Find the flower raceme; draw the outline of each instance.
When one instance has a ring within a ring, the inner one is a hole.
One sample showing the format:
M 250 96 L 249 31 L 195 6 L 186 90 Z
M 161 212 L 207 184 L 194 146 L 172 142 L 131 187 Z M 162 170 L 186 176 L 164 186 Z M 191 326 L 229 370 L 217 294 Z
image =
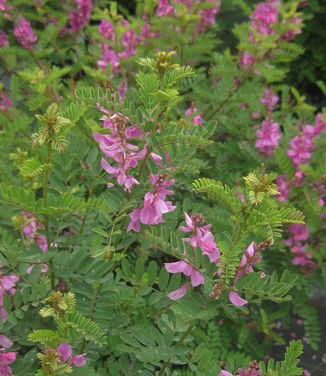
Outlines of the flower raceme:
M 16 290 L 15 289 L 15 285 L 19 282 L 20 278 L 18 276 L 12 275 L 4 275 L 4 277 L 0 271 L 0 319 L 1 319 L 3 323 L 5 323 L 7 318 L 7 314 L 6 312 L 3 308 L 3 298 L 6 293 L 9 293 L 10 295 L 14 295 Z
M 274 149 L 278 147 L 280 140 L 279 128 L 279 124 L 274 121 L 272 117 L 273 111 L 279 99 L 278 96 L 274 95 L 272 89 L 266 89 L 264 92 L 264 97 L 260 99 L 261 104 L 266 108 L 266 119 L 262 123 L 262 128 L 257 130 L 257 140 L 255 146 L 258 151 L 263 155 L 271 158 L 274 154 Z
M 34 33 L 32 29 L 29 21 L 24 18 L 21 15 L 15 23 L 14 30 L 14 35 L 19 43 L 21 44 L 23 48 L 33 51 L 33 44 L 35 44 L 37 40 L 37 37 Z
M 323 114 L 319 114 L 315 119 L 315 125 L 306 125 L 303 129 L 290 143 L 290 148 L 287 153 L 293 164 L 296 168 L 296 177 L 302 178 L 302 174 L 300 170 L 300 165 L 308 165 L 311 158 L 314 147 L 313 141 L 318 138 L 320 134 L 326 130 L 326 123 Z
M 115 179 L 120 186 L 123 186 L 126 191 L 130 191 L 133 186 L 140 184 L 137 180 L 129 174 L 130 169 L 135 169 L 138 165 L 138 161 L 144 159 L 147 152 L 147 146 L 144 147 L 143 150 L 139 151 L 139 147 L 130 143 L 130 140 L 141 139 L 143 134 L 133 125 L 128 127 L 129 119 L 120 113 L 114 114 L 108 110 L 101 108 L 99 110 L 107 116 L 100 119 L 103 121 L 103 129 L 110 130 L 110 134 L 106 134 L 104 135 L 97 132 L 94 133 L 94 139 L 99 143 L 100 149 L 106 158 L 110 159 L 116 162 L 118 166 L 114 167 L 107 162 L 105 158 L 102 158 L 102 167 L 111 177 Z
M 263 59 L 271 55 L 265 51 L 263 57 L 258 57 L 260 46 L 263 46 L 269 36 L 272 38 L 272 45 L 276 45 L 273 49 L 277 48 L 277 44 L 283 41 L 289 41 L 293 40 L 295 36 L 301 33 L 301 26 L 302 20 L 296 15 L 289 20 L 282 18 L 282 13 L 280 9 L 282 5 L 279 0 L 268 0 L 257 5 L 252 15 L 248 40 L 251 45 L 251 51 L 249 52 L 240 51 L 239 58 L 239 67 L 245 69 L 249 69 L 259 62 Z M 275 41 L 276 30 L 277 26 L 282 24 L 282 35 L 279 35 L 278 39 Z
M 208 256 L 211 263 L 218 263 L 219 261 L 220 253 L 214 240 L 213 234 L 210 231 L 211 225 L 200 226 L 204 223 L 202 215 L 194 215 L 190 217 L 185 212 L 186 226 L 180 226 L 180 231 L 194 235 L 190 238 L 182 238 L 183 242 L 188 243 L 195 252 L 197 246 L 200 248 L 203 254 Z M 165 267 L 168 272 L 173 274 L 176 273 L 183 273 L 185 276 L 190 277 L 191 285 L 194 287 L 204 284 L 204 279 L 203 275 L 186 261 L 177 261 L 179 262 L 165 263 Z M 188 285 L 186 284 L 169 294 L 170 299 L 175 300 L 182 298 L 186 293 Z M 185 250 L 184 253 L 186 255 Z
M 78 11 L 76 12 L 71 11 L 69 14 L 69 19 L 70 29 L 73 34 L 75 34 L 82 30 L 87 24 L 89 22 L 92 10 L 93 9 L 92 0 L 74 0 L 74 2 L 78 7 Z

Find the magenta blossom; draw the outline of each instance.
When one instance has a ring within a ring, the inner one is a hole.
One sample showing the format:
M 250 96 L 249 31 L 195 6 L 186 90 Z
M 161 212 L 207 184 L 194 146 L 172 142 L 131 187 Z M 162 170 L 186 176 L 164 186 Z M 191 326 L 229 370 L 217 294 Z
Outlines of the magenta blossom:
M 240 297 L 237 292 L 233 291 L 229 293 L 229 299 L 232 304 L 237 307 L 240 307 L 244 305 L 248 304 L 248 301 Z
M 102 59 L 97 62 L 99 69 L 101 69 L 104 74 L 108 65 L 112 66 L 111 67 L 111 72 L 115 72 L 119 71 L 120 65 L 120 60 L 118 56 L 114 52 L 113 48 L 106 44 L 103 44 L 101 52 L 101 58 Z
M 10 100 L 10 99 L 7 94 L 3 91 L 1 91 L 0 94 L 0 110 L 4 113 L 6 113 L 13 108 L 13 106 Z
M 122 44 L 125 48 L 125 51 L 119 54 L 119 56 L 125 59 L 129 58 L 134 55 L 136 54 L 136 52 L 135 48 L 139 43 L 139 39 L 136 33 L 132 30 L 127 30 L 122 36 Z
M 100 33 L 101 37 L 109 41 L 113 42 L 115 37 L 114 29 L 112 24 L 107 20 L 102 20 L 98 28 Z
M 24 48 L 29 49 L 27 50 L 33 51 L 33 44 L 35 44 L 37 40 L 37 36 L 34 33 L 31 27 L 30 22 L 25 19 L 24 17 L 20 16 L 16 22 L 15 21 L 14 34 L 17 40 L 22 46 Z
M 171 6 L 169 0 L 158 0 L 158 2 L 157 15 L 160 17 L 165 17 L 172 16 L 175 14 L 175 10 L 172 5 Z
M 278 147 L 280 140 L 279 128 L 279 124 L 275 122 L 271 119 L 266 119 L 262 124 L 262 129 L 257 129 L 257 140 L 255 146 L 258 151 L 265 156 L 270 157 L 274 156 L 274 149 Z
M 174 179 L 170 180 L 166 180 L 166 177 L 163 175 L 157 175 L 151 174 L 150 177 L 151 183 L 153 188 L 153 192 L 147 192 L 144 198 L 144 207 L 136 209 L 131 213 L 129 215 L 131 221 L 128 227 L 128 231 L 132 230 L 138 232 L 140 231 L 140 223 L 150 225 L 155 225 L 159 224 L 164 223 L 163 214 L 168 213 L 174 211 L 175 208 L 170 201 L 165 201 L 167 195 L 173 195 L 173 191 L 166 189 L 173 185 L 175 181 Z
M 276 179 L 276 183 L 278 187 L 278 192 L 279 190 L 280 195 L 277 196 L 277 199 L 281 202 L 287 202 L 290 192 L 289 186 L 290 182 L 284 177 L 282 176 L 278 176 Z
M 2 30 L 0 30 L 0 48 L 3 47 L 7 47 L 5 48 L 9 47 L 9 44 L 7 34 Z
M 71 32 L 75 34 L 82 30 L 87 24 L 89 22 L 92 10 L 93 9 L 92 0 L 73 0 L 75 4 L 77 4 L 78 8 L 78 12 L 70 12 L 69 15 L 69 21 Z
M 221 6 L 221 0 L 206 0 L 206 3 L 209 3 L 214 4 L 214 7 L 207 9 L 202 10 L 200 14 L 200 19 L 199 30 L 200 32 L 204 32 L 207 26 L 211 26 L 215 24 L 215 20 L 216 16 L 220 10 Z
M 96 132 L 94 134 L 94 139 L 99 143 L 100 149 L 107 159 L 112 159 L 118 166 L 113 166 L 110 164 L 103 158 L 101 164 L 103 169 L 110 174 L 111 178 L 115 178 L 118 184 L 124 187 L 125 191 L 130 191 L 133 186 L 140 183 L 128 173 L 130 169 L 135 169 L 138 165 L 138 161 L 144 158 L 147 152 L 147 147 L 146 144 L 142 151 L 139 151 L 139 147 L 134 145 L 129 142 L 130 140 L 139 139 L 142 137 L 141 132 L 134 126 L 129 126 L 128 128 L 129 119 L 121 114 L 120 113 L 114 114 L 103 108 L 99 110 L 108 116 L 101 118 L 104 129 L 109 129 L 112 133 L 104 135 Z
M 68 344 L 63 343 L 58 346 L 58 347 L 56 351 L 60 356 L 62 362 L 67 363 L 73 367 L 82 367 L 86 365 L 86 361 L 85 356 L 87 354 L 81 354 L 77 356 L 72 356 L 72 350 L 70 345 Z
M 30 239 L 32 241 L 31 242 L 35 243 L 39 246 L 43 253 L 47 253 L 48 252 L 48 248 L 47 243 L 45 236 L 44 236 L 37 234 L 37 230 L 42 229 L 43 229 L 43 225 L 41 224 L 36 222 L 36 219 L 32 214 L 22 211 L 22 215 L 25 217 L 26 223 L 23 232 L 26 239 Z
M 192 123 L 196 126 L 201 125 L 203 121 L 202 116 L 198 114 L 199 115 L 195 115 L 197 111 L 197 109 L 194 105 L 194 103 L 192 103 L 190 107 L 185 111 L 185 116 L 188 117 L 192 118 Z
M 204 222 L 201 215 L 190 216 L 185 212 L 186 226 L 180 226 L 180 231 L 194 235 L 190 238 L 183 238 L 182 240 L 190 245 L 194 252 L 197 246 L 200 248 L 203 254 L 208 256 L 211 263 L 218 263 L 220 255 L 219 249 L 217 247 L 212 234 L 210 231 L 211 225 L 201 226 Z M 204 284 L 204 279 L 203 275 L 186 261 L 177 261 L 179 262 L 165 263 L 166 270 L 170 273 L 183 273 L 185 276 L 190 277 L 191 285 L 194 287 Z M 172 292 L 168 295 L 170 299 L 175 300 L 182 298 L 186 293 L 188 287 L 187 283 L 178 289 Z M 186 251 L 184 249 L 184 255 L 186 255 Z
M 13 375 L 10 366 L 16 359 L 16 354 L 15 352 L 11 352 L 5 353 L 3 349 L 2 351 L 0 348 L 0 376 L 11 376 Z

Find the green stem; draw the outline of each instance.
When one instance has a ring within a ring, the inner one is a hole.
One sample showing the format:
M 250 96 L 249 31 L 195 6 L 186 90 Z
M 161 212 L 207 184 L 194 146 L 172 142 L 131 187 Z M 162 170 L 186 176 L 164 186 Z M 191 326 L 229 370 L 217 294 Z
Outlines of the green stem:
M 43 188 L 43 206 L 45 210 L 47 207 L 47 203 L 48 183 L 48 179 L 49 171 L 47 167 L 44 173 Z M 51 242 L 50 242 L 49 221 L 48 215 L 46 213 L 44 220 L 44 225 L 46 240 L 48 250 L 50 250 Z M 50 271 L 51 281 L 51 289 L 54 290 L 55 284 L 55 276 L 53 270 L 53 263 L 52 258 L 49 263 L 51 272 Z M 47 152 L 46 163 L 49 163 L 51 158 L 51 145 L 47 143 Z

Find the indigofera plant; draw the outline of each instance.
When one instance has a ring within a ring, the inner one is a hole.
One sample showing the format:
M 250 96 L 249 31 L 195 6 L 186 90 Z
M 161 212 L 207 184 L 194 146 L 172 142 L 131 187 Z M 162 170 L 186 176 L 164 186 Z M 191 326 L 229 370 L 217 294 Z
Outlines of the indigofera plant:
M 281 362 L 275 354 L 274 345 L 287 345 L 291 322 L 303 323 L 305 345 L 317 349 L 320 339 L 317 309 L 307 304 L 316 286 L 325 283 L 325 241 L 325 116 L 306 102 L 297 89 L 287 86 L 286 75 L 290 64 L 304 51 L 296 42 L 295 36 L 305 32 L 300 0 L 289 1 L 268 0 L 263 2 L 196 0 L 136 1 L 133 15 L 119 2 L 103 0 L 70 0 L 66 2 L 7 0 L 0 2 L 0 68 L 4 78 L 0 88 L 0 154 L 1 203 L 0 224 L 0 375 L 30 376 L 71 375 L 102 376 L 106 375 L 289 376 L 304 375 L 298 360 L 304 348 L 300 340 L 291 341 Z M 233 26 L 227 17 L 233 10 L 248 22 Z M 225 34 L 233 28 L 235 40 Z

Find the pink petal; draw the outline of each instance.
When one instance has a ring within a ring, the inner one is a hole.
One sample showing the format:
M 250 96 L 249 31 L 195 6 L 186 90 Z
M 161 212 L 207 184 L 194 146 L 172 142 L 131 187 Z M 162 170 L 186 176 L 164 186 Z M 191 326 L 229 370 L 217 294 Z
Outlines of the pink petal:
M 65 362 L 70 358 L 72 354 L 72 350 L 69 344 L 68 344 L 63 343 L 59 345 L 57 349 L 57 353 L 61 354 L 64 362 Z
M 117 172 L 117 168 L 115 168 L 109 165 L 105 159 L 103 158 L 102 157 L 101 164 L 101 165 L 104 170 L 110 174 L 116 173 Z
M 168 295 L 169 298 L 174 301 L 180 299 L 186 295 L 187 289 L 188 288 L 187 284 L 185 284 L 178 289 L 174 291 L 169 294 Z
M 229 299 L 232 304 L 237 307 L 240 307 L 246 304 L 248 304 L 248 301 L 242 298 L 234 291 L 231 291 L 229 295 Z
M 193 270 L 191 273 L 191 283 L 193 287 L 195 287 L 199 285 L 204 284 L 204 278 L 202 274 L 194 269 Z
M 188 267 L 187 263 L 186 263 L 183 261 L 179 261 L 177 262 L 169 263 L 165 263 L 165 267 L 168 272 L 173 274 L 174 273 L 185 273 L 183 272 L 187 271 Z
M 232 374 L 224 370 L 222 370 L 219 374 L 218 376 L 234 376 Z
M 0 346 L 4 348 L 9 349 L 11 346 L 12 348 L 13 342 L 5 336 L 4 335 L 0 335 Z
M 72 359 L 72 366 L 78 367 L 82 367 L 86 365 L 86 361 L 85 356 L 87 354 L 80 354 L 82 355 L 74 356 Z

